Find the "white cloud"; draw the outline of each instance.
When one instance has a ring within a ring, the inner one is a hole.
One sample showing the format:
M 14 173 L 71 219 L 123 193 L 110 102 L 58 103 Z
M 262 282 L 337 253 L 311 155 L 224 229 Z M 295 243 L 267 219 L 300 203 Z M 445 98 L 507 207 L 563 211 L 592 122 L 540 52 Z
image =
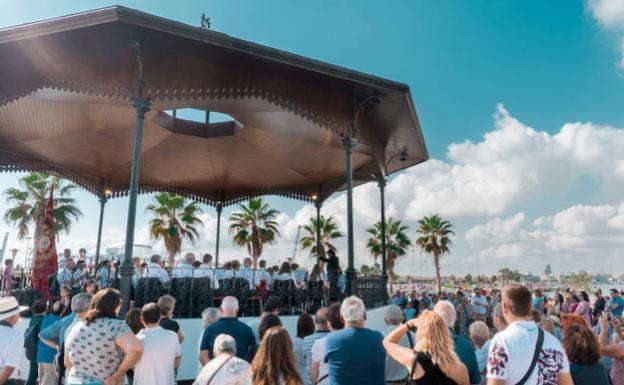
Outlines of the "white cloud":
M 566 208 L 552 215 L 539 217 L 529 224 L 524 225 L 524 215 L 520 213 L 508 218 L 495 218 L 481 225 L 475 226 L 466 232 L 466 238 L 472 246 L 485 245 L 481 248 L 475 246 L 470 257 L 480 261 L 490 261 L 496 258 L 506 258 L 505 263 L 529 269 L 536 264 L 553 264 L 558 271 L 586 270 L 614 272 L 614 267 L 609 263 L 618 261 L 620 250 L 624 245 L 624 202 L 610 205 L 577 205 Z
M 525 213 L 517 213 L 517 214 L 506 219 L 496 218 L 489 221 L 484 224 L 475 226 L 465 232 L 465 238 L 468 243 L 472 245 L 476 245 L 491 242 L 492 238 L 503 242 L 515 239 L 519 230 L 525 219 Z
M 588 0 L 588 6 L 594 18 L 603 26 L 607 28 L 624 28 L 624 0 Z
M 624 32 L 624 0 L 588 0 L 587 5 L 593 16 L 603 28 L 621 33 Z M 618 63 L 620 68 L 624 69 L 624 37 L 620 44 L 620 59 Z

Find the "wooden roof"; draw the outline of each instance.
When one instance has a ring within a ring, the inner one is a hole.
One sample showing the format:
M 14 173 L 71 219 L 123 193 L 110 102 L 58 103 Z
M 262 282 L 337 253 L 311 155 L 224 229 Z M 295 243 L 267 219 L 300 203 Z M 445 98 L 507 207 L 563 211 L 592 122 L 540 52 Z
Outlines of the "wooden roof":
M 377 92 L 380 103 L 361 115 L 353 159 L 355 184 L 367 182 L 372 174 L 391 173 L 424 161 L 428 156 L 408 86 L 249 42 L 214 31 L 187 25 L 123 7 L 116 6 L 0 30 L 0 167 L 6 170 L 39 170 L 51 172 L 72 180 L 95 194 L 102 194 L 102 180 L 118 196 L 126 193 L 129 185 L 135 118 L 131 102 L 135 89 L 137 69 L 130 36 L 141 41 L 145 84 L 144 93 L 151 99 L 151 109 L 146 115 L 138 186 L 142 192 L 174 191 L 210 204 L 229 204 L 261 194 L 277 194 L 307 200 L 315 196 L 322 200 L 345 186 L 345 155 L 339 139 L 348 132 L 354 110 L 360 100 Z M 181 108 L 193 108 L 230 114 L 236 121 L 205 124 L 175 118 L 163 111 Z

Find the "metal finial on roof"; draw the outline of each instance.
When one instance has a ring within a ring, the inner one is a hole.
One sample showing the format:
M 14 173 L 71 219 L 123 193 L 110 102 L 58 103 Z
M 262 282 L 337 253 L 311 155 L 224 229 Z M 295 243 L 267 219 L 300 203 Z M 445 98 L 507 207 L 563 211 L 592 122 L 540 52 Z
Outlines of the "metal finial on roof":
M 208 18 L 206 18 L 205 14 L 202 14 L 201 18 L 201 22 L 200 23 L 202 28 L 209 29 L 210 29 L 210 19 Z

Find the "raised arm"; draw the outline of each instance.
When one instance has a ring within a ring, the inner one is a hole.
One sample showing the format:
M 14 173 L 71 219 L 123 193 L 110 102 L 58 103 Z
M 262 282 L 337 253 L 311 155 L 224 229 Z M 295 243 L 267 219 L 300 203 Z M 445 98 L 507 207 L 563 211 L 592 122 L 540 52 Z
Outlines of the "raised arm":
M 599 323 L 601 328 L 599 336 L 599 341 L 601 350 L 601 354 L 609 357 L 621 359 L 624 358 L 624 349 L 618 344 L 609 342 L 608 332 L 609 326 L 609 321 L 604 317 L 599 318 Z M 613 322 L 613 326 L 616 331 L 621 331 L 621 323 L 616 317 Z
M 415 327 L 415 320 L 410 320 L 407 324 L 403 324 L 395 329 L 386 336 L 383 341 L 383 345 L 387 353 L 396 361 L 400 363 L 409 369 L 411 368 L 414 357 L 414 352 L 412 349 L 399 345 L 399 342 L 402 336 L 409 330 L 408 327 Z

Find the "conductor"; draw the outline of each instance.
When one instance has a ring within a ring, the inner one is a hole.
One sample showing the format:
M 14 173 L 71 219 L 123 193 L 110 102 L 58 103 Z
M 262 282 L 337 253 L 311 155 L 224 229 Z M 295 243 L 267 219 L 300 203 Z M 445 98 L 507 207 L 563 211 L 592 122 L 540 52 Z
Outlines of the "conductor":
M 320 260 L 326 263 L 329 283 L 329 290 L 330 300 L 334 300 L 339 299 L 338 279 L 340 270 L 339 258 L 335 254 L 334 250 L 331 249 L 327 251 L 327 257 L 319 256 Z

